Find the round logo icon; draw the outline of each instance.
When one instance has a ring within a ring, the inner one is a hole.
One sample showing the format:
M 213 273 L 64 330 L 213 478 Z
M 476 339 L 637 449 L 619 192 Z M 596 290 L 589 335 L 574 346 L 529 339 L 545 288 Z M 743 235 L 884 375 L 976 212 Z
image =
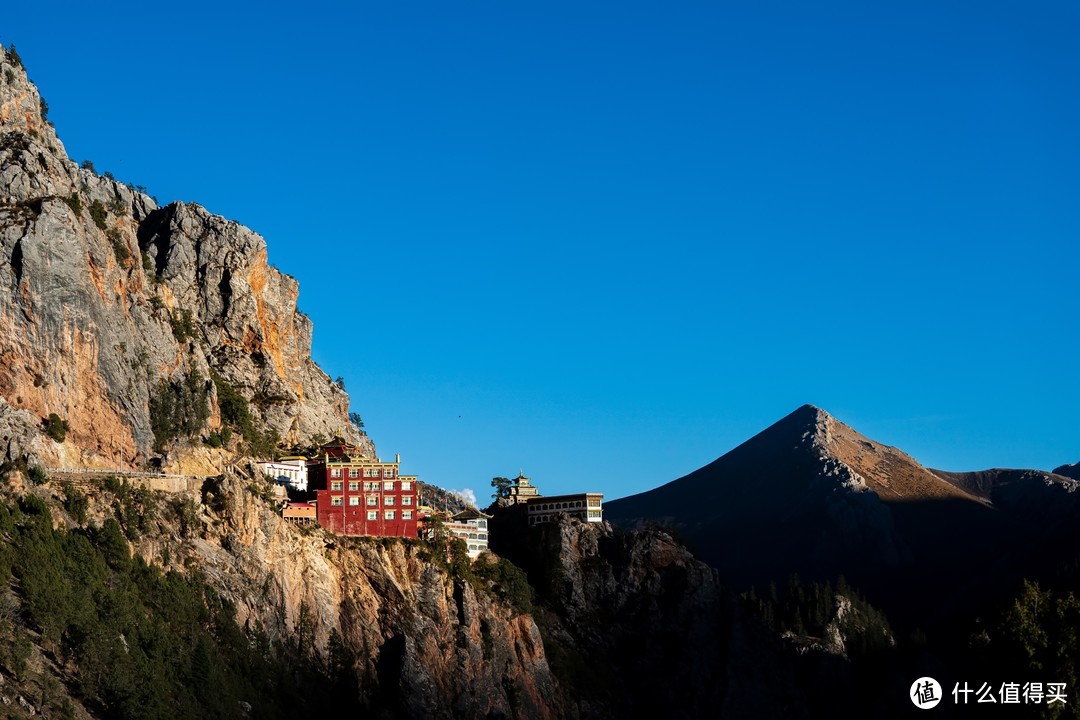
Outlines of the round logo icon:
M 921 677 L 914 682 L 911 687 L 909 696 L 915 706 L 921 709 L 929 709 L 938 705 L 942 698 L 942 689 L 940 684 L 934 679 L 930 677 Z

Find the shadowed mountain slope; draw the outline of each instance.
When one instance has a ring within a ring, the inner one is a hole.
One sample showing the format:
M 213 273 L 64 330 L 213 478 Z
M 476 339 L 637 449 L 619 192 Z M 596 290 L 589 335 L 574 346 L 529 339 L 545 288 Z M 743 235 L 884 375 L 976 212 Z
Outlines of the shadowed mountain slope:
M 796 572 L 805 578 L 834 578 L 842 575 L 866 591 L 871 600 L 901 617 L 946 614 L 972 592 L 991 592 L 1034 552 L 1071 533 L 1069 520 L 1075 516 L 1076 482 L 1053 474 L 1016 471 L 956 474 L 931 471 L 898 449 L 872 441 L 817 407 L 805 405 L 705 467 L 654 490 L 605 504 L 605 517 L 625 527 L 657 523 L 677 529 L 701 558 L 721 571 L 721 577 L 737 587 L 762 586 Z

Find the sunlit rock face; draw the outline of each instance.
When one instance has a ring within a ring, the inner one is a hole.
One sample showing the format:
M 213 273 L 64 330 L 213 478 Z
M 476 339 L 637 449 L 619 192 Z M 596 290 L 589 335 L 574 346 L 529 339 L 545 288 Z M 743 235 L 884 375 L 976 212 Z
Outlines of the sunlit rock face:
M 124 467 L 142 464 L 152 453 L 151 396 L 161 380 L 176 382 L 194 371 L 204 384 L 211 412 L 202 430 L 183 439 L 197 445 L 200 436 L 220 427 L 211 367 L 245 397 L 259 426 L 275 430 L 285 442 L 300 443 L 317 436 L 340 436 L 373 454 L 370 440 L 348 422 L 348 396 L 310 359 L 311 323 L 297 308 L 298 282 L 267 264 L 266 242 L 255 233 L 195 205 L 175 203 L 160 209 L 149 195 L 72 163 L 42 112 L 41 97 L 21 66 L 4 52 L 0 69 L 0 292 L 7 294 L 0 306 L 0 402 L 25 412 L 10 430 L 0 434 L 9 455 L 28 451 L 47 464 Z M 38 436 L 37 425 L 52 412 L 68 422 L 69 431 L 63 444 Z M 187 441 L 170 446 L 170 462 L 182 465 Z

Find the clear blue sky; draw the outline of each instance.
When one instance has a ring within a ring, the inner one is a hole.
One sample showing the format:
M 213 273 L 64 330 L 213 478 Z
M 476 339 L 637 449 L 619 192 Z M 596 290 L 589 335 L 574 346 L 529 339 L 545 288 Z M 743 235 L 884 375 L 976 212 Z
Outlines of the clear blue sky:
M 273 264 L 301 280 L 301 307 L 315 322 L 314 357 L 332 377 L 341 375 L 382 456 L 402 453 L 404 470 L 451 489 L 471 488 L 484 498 L 491 476 L 527 472 L 545 493 L 598 489 L 612 498 L 651 488 L 705 464 L 805 402 L 818 404 L 875 439 L 901 447 L 928 465 L 953 470 L 1006 466 L 1047 468 L 1079 460 L 1080 56 L 1077 3 L 905 2 L 604 3 L 465 2 L 262 5 L 240 13 L 224 3 L 84 5 L 46 12 L 23 2 L 4 9 L 0 42 L 16 44 L 71 156 L 147 188 L 162 202 L 188 199 L 264 234 Z

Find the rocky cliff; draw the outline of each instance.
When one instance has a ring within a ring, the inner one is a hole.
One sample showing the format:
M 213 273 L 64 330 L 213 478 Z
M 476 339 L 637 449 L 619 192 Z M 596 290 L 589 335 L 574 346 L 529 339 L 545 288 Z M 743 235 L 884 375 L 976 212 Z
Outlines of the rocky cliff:
M 178 394 L 188 376 L 209 412 L 201 427 L 184 427 L 173 450 L 220 427 L 216 385 L 211 380 L 211 368 L 247 400 L 255 420 L 290 443 L 305 442 L 315 435 L 339 435 L 374 451 L 366 437 L 348 422 L 348 397 L 310 358 L 311 322 L 297 310 L 298 282 L 267 264 L 266 242 L 252 231 L 191 204 L 175 203 L 161 208 L 147 195 L 71 161 L 44 114 L 40 96 L 15 55 L 5 51 L 0 59 L 0 292 L 6 293 L 0 305 L 0 437 L 7 460 L 28 452 L 48 464 L 120 467 L 141 464 L 155 452 L 154 398 L 164 382 Z M 51 413 L 68 424 L 64 442 L 53 441 L 36 430 Z
M 239 624 L 264 629 L 273 641 L 284 644 L 303 627 L 317 657 L 327 658 L 331 634 L 337 631 L 355 661 L 355 671 L 363 704 L 393 717 L 566 717 L 562 691 L 548 666 L 544 644 L 535 621 L 485 590 L 483 585 L 453 575 L 433 557 L 427 544 L 400 539 L 340 538 L 317 528 L 301 529 L 282 520 L 276 509 L 249 483 L 234 477 L 208 483 L 196 506 L 196 532 L 183 536 L 172 522 L 161 523 L 135 545 L 144 556 L 176 568 L 195 568 L 236 607 Z

